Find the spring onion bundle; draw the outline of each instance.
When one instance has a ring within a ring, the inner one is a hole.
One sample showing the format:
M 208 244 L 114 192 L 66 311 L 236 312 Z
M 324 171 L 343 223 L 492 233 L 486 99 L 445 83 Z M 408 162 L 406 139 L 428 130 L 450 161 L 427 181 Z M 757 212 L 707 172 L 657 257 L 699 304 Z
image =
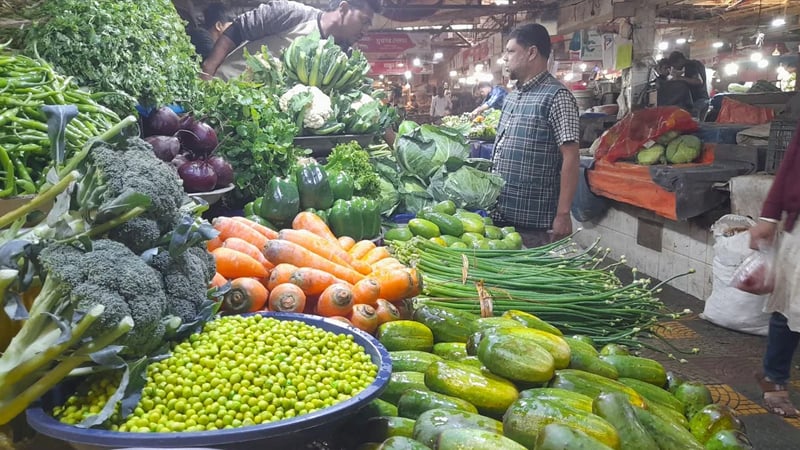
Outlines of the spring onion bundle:
M 633 281 L 624 285 L 614 272 L 625 260 L 600 267 L 610 250 L 597 247 L 597 241 L 588 249 L 580 250 L 570 238 L 545 246 L 522 250 L 487 250 L 446 248 L 427 240 L 416 238 L 407 242 L 397 242 L 393 244 L 396 257 L 407 264 L 415 264 L 425 279 L 424 297 L 418 297 L 417 302 L 452 308 L 485 315 L 490 311 L 497 315 L 509 310 L 520 310 L 533 314 L 560 328 L 566 333 L 589 335 L 598 344 L 614 342 L 639 347 L 643 345 L 635 338 L 639 333 L 649 331 L 661 320 L 677 316 L 663 312 L 665 306 L 655 295 L 663 283 L 651 288 L 648 278 L 636 278 L 635 268 Z

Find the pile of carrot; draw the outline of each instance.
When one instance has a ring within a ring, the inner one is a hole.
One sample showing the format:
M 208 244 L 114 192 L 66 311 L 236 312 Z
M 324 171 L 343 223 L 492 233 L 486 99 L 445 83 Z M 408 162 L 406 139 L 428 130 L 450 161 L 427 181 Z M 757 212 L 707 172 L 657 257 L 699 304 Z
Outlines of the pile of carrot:
M 211 223 L 220 234 L 208 242 L 208 249 L 216 259 L 217 273 L 212 282 L 216 287 L 230 283 L 229 289 L 222 299 L 222 313 L 238 313 L 264 311 L 296 312 L 314 314 L 343 321 L 367 332 L 373 332 L 382 323 L 401 318 L 397 303 L 420 293 L 422 285 L 421 275 L 415 269 L 407 267 L 391 255 L 386 247 L 378 246 L 370 240 L 356 241 L 348 237 L 336 237 L 321 218 L 310 212 L 301 212 L 295 218 L 290 229 L 276 231 L 243 217 L 217 217 Z

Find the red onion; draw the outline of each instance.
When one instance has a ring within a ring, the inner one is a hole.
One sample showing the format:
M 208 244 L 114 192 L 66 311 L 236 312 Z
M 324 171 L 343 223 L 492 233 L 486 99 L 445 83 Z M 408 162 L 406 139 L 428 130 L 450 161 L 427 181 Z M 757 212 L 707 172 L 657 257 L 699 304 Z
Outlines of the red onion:
M 180 150 L 180 142 L 176 137 L 172 136 L 155 135 L 146 137 L 145 139 L 153 148 L 154 154 L 163 161 L 168 162 L 172 161 L 179 152 Z
M 179 129 L 179 122 L 180 120 L 176 113 L 169 107 L 164 106 L 152 111 L 143 121 L 144 129 L 146 136 L 161 135 L 170 136 L 175 134 Z
M 187 128 L 183 129 L 178 132 L 178 136 L 184 148 L 190 152 L 195 156 L 201 158 L 207 156 L 217 147 L 218 143 L 217 135 L 212 127 L 202 122 L 192 122 Z
M 177 169 L 179 168 L 186 163 L 190 161 L 186 154 L 180 153 L 174 157 L 171 162 L 171 165 Z
M 179 123 L 179 128 L 181 129 L 185 129 L 192 125 L 195 121 L 193 116 L 189 114 L 186 115 L 180 118 Z
M 187 162 L 178 168 L 178 173 L 184 183 L 184 190 L 189 193 L 198 192 L 206 192 L 214 190 L 217 182 L 217 176 L 212 166 L 206 162 L 201 160 Z
M 220 156 L 211 156 L 206 160 L 214 169 L 214 170 L 217 175 L 217 182 L 216 187 L 221 188 L 227 186 L 233 182 L 234 176 L 232 166 Z

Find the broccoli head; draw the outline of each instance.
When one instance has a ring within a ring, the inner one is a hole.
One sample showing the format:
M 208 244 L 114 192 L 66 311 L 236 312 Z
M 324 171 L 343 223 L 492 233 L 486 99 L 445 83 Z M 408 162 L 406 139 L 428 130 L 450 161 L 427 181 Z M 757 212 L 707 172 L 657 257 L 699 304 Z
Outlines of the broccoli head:
M 195 321 L 207 298 L 207 291 L 209 283 L 216 271 L 215 263 L 212 255 L 203 248 L 198 246 L 188 248 L 178 256 L 173 256 L 165 251 L 160 252 L 153 256 L 149 264 L 162 275 L 162 285 L 167 298 L 167 313 L 179 317 L 183 323 L 190 323 Z

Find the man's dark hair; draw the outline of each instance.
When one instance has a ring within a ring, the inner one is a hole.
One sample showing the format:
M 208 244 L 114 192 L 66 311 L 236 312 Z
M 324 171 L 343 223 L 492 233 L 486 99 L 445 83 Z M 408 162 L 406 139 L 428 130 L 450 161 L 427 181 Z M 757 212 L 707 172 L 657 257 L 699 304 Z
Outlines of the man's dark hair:
M 539 52 L 545 59 L 549 58 L 551 51 L 551 45 L 550 36 L 545 27 L 539 24 L 527 24 L 518 27 L 511 32 L 508 39 L 515 39 L 520 46 L 527 47 L 536 46 Z
M 203 25 L 205 29 L 212 29 L 217 22 L 227 23 L 228 22 L 233 22 L 235 15 L 227 11 L 225 6 L 221 3 L 210 3 L 203 11 Z
M 373 10 L 374 13 L 379 14 L 382 12 L 383 6 L 383 0 L 330 0 L 329 5 L 329 10 L 331 11 L 337 9 L 339 5 L 342 1 L 345 1 L 354 8 L 357 9 L 362 10 L 368 7 Z
M 668 61 L 670 65 L 674 65 L 678 64 L 687 60 L 687 59 L 683 53 L 679 51 L 674 51 L 668 56 Z
M 492 87 L 491 83 L 484 81 L 480 81 L 477 86 L 479 89 L 484 88 L 490 88 Z

